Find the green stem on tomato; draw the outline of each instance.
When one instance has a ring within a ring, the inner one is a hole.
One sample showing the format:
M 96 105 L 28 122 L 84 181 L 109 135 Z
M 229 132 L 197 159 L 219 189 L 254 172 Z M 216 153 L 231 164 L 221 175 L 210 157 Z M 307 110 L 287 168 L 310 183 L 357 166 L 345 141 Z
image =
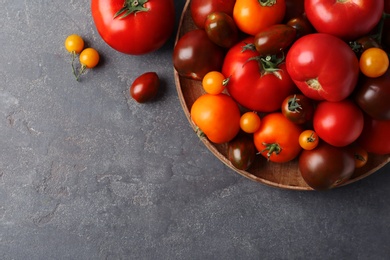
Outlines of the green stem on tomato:
M 147 0 L 125 0 L 123 7 L 114 15 L 114 19 L 115 18 L 119 17 L 120 19 L 124 18 L 133 13 L 144 12 L 149 11 L 149 8 L 147 8 L 143 5 L 149 1 Z
M 270 7 L 276 4 L 277 0 L 258 0 L 260 5 L 265 7 L 267 7 L 265 6 Z
M 278 145 L 280 144 L 274 143 L 265 143 L 265 142 L 261 144 L 265 146 L 265 148 L 258 153 L 262 154 L 263 152 L 267 152 L 267 160 L 269 160 L 272 154 L 278 155 L 282 150 L 282 148 Z

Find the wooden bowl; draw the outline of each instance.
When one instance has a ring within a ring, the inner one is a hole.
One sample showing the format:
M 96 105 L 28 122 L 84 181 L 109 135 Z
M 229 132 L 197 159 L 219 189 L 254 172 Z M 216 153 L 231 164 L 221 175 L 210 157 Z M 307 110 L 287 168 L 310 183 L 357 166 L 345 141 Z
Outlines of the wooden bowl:
M 246 171 L 236 169 L 227 158 L 227 144 L 215 144 L 211 142 L 206 138 L 200 138 L 204 144 L 216 157 L 233 170 L 239 174 L 254 181 L 274 187 L 293 190 L 313 190 L 305 182 L 301 176 L 298 169 L 298 160 L 296 159 L 287 163 L 278 163 L 268 162 L 261 156 L 257 156 L 255 161 L 251 168 Z M 190 113 L 191 106 L 198 97 L 204 94 L 200 81 L 185 78 L 180 76 L 175 69 L 174 75 L 176 87 L 181 105 L 188 120 L 195 131 L 196 127 L 191 120 Z M 344 184 L 344 186 L 362 179 L 370 175 L 380 168 L 387 164 L 390 160 L 390 155 L 379 155 L 369 154 L 369 159 L 367 163 L 364 167 L 357 169 L 349 181 Z M 187 32 L 196 28 L 193 22 L 190 12 L 190 0 L 187 0 L 182 13 L 178 30 L 176 37 L 176 41 Z M 194 135 L 196 134 L 194 130 Z

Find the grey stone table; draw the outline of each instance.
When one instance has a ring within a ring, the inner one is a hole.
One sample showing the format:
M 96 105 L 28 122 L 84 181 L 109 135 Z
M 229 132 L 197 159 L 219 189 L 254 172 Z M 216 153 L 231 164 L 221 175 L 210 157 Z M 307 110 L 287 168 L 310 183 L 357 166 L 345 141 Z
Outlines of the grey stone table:
M 0 259 L 377 259 L 390 259 L 390 165 L 361 181 L 329 192 L 300 192 L 277 189 L 253 182 L 229 170 L 206 149 L 191 129 L 181 109 L 175 88 L 171 59 L 174 37 L 159 51 L 143 56 L 129 56 L 121 54 L 108 47 L 98 35 L 91 19 L 89 0 L 56 1 L 52 0 L 0 0 L 0 137 Z M 70 57 L 63 46 L 64 39 L 71 33 L 77 33 L 84 37 L 88 46 L 93 46 L 101 53 L 102 61 L 98 67 L 87 72 L 79 83 L 75 81 L 70 69 Z M 128 88 L 137 75 L 147 71 L 157 71 L 163 82 L 163 89 L 155 102 L 145 105 L 138 104 L 129 98 Z M 185 1 L 176 1 L 176 29 Z

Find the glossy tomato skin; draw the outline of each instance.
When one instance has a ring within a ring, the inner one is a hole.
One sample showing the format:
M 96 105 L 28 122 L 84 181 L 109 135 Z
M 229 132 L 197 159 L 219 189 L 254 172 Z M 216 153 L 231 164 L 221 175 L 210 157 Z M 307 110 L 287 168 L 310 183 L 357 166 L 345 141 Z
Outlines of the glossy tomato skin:
M 314 106 L 314 102 L 310 99 L 302 94 L 293 94 L 286 97 L 282 104 L 281 109 L 283 115 L 291 121 L 297 124 L 303 124 L 312 120 L 315 108 Z
M 377 25 L 381 18 L 384 8 L 384 1 L 362 0 L 345 1 L 325 0 L 305 0 L 305 12 L 309 20 L 318 32 L 331 34 L 345 40 L 354 40 L 368 34 Z
M 316 148 L 312 150 L 303 150 L 299 157 L 299 170 L 306 183 L 312 188 L 316 190 L 327 190 L 338 186 L 346 182 L 353 175 L 355 168 L 355 161 L 353 155 L 344 148 L 335 147 L 321 141 Z
M 390 120 L 390 70 L 388 70 L 383 76 L 376 78 L 370 78 L 363 76 L 361 78 L 354 94 L 354 99 L 355 101 L 363 111 L 373 118 L 379 120 Z
M 272 112 L 280 109 L 281 104 L 286 97 L 297 90 L 286 70 L 285 62 L 283 62 L 277 66 L 278 70 L 274 72 L 262 73 L 260 63 L 255 59 L 259 57 L 259 53 L 254 49 L 242 49 L 249 44 L 253 44 L 254 38 L 248 37 L 231 48 L 226 55 L 222 69 L 222 72 L 226 78 L 229 78 L 226 88 L 230 95 L 242 106 L 254 111 L 263 112 Z
M 248 135 L 240 134 L 233 139 L 233 140 L 228 143 L 228 158 L 234 167 L 240 170 L 246 170 L 250 168 L 254 161 L 256 156 L 256 149 L 252 139 Z
M 264 157 L 273 162 L 282 163 L 290 161 L 297 157 L 302 149 L 299 143 L 299 137 L 302 131 L 301 127 L 291 122 L 280 112 L 275 112 L 268 114 L 262 118 L 262 122 L 259 130 L 253 134 L 254 142 L 257 149 Z
M 211 142 L 219 144 L 231 141 L 238 133 L 240 129 L 240 111 L 238 106 L 231 97 L 225 94 L 219 94 L 215 95 L 209 94 L 204 94 L 197 99 L 192 106 L 190 112 L 191 118 L 194 123 L 207 137 Z
M 143 103 L 147 102 L 151 100 L 157 95 L 160 84 L 160 80 L 156 72 L 147 72 L 143 74 L 136 78 L 130 87 L 130 93 L 131 97 L 139 103 Z
M 362 132 L 364 123 L 364 117 L 362 112 L 354 102 L 346 98 L 345 100 L 337 102 L 322 101 L 317 106 L 313 118 L 313 125 L 315 131 L 321 139 L 330 144 L 337 147 L 341 147 L 346 146 L 354 142 L 359 137 Z
M 262 30 L 255 36 L 254 43 L 256 49 L 260 54 L 265 55 L 270 55 L 277 54 L 288 48 L 292 43 L 295 39 L 296 35 L 296 29 L 290 26 L 283 24 L 276 24 Z
M 173 64 L 179 75 L 196 80 L 202 80 L 207 73 L 211 71 L 220 71 L 223 63 L 225 52 L 222 47 L 219 46 L 212 42 L 205 31 L 200 29 L 197 29 L 192 31 L 188 32 L 179 39 L 174 48 L 173 55 Z
M 224 48 L 229 48 L 236 44 L 238 40 L 238 30 L 232 17 L 222 12 L 215 12 L 208 15 L 205 22 L 205 29 L 210 39 L 216 44 Z
M 296 40 L 304 36 L 315 32 L 314 29 L 310 23 L 305 16 L 301 15 L 303 16 L 299 16 L 289 19 L 286 24 L 296 30 L 296 35 L 294 40 Z
M 354 90 L 358 80 L 359 74 L 359 62 L 355 54 L 350 47 L 346 43 L 332 35 L 320 33 L 315 33 L 304 36 L 296 41 L 289 50 L 286 59 L 286 64 L 289 74 L 303 94 L 312 99 L 317 100 L 326 100 L 334 102 L 340 101 L 348 97 Z
M 203 29 L 205 28 L 205 21 L 208 15 L 214 12 L 223 12 L 231 16 L 233 15 L 233 11 L 234 5 L 236 0 L 192 0 L 190 5 L 190 9 L 191 15 L 195 24 L 198 28 Z
M 98 32 L 105 42 L 114 49 L 125 54 L 138 55 L 149 53 L 162 47 L 170 37 L 174 29 L 175 17 L 175 9 L 173 0 L 147 0 L 143 7 L 149 10 L 130 14 L 124 18 L 118 17 L 114 18 L 115 14 L 124 6 L 124 0 L 92 0 L 91 5 L 92 17 Z
M 362 133 L 358 140 L 358 144 L 369 153 L 380 154 L 378 155 L 390 154 L 390 120 L 376 120 L 366 115 L 365 114 L 364 127 Z
M 236 23 L 238 28 L 243 32 L 250 35 L 254 36 L 262 30 L 272 25 L 276 24 L 281 23 L 284 17 L 286 10 L 286 5 L 285 0 L 269 1 L 266 2 L 271 2 L 268 7 L 263 1 L 255 0 L 236 0 L 233 11 L 233 17 Z

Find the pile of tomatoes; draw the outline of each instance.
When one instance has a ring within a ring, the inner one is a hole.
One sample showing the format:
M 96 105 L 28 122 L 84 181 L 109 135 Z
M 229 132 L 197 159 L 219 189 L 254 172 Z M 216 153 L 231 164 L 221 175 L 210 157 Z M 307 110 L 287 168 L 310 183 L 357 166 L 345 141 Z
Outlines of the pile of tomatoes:
M 323 0 L 191 0 L 190 10 L 193 21 L 197 28 L 186 33 L 178 40 L 173 53 L 174 66 L 179 75 L 202 82 L 204 93 L 191 106 L 191 120 L 212 143 L 228 143 L 228 157 L 234 166 L 241 170 L 247 170 L 255 159 L 256 154 L 260 154 L 272 162 L 282 163 L 297 159 L 300 173 L 308 185 L 317 190 L 329 189 L 341 185 L 351 177 L 357 167 L 362 167 L 369 159 L 369 154 L 390 155 L 390 76 L 388 52 L 390 45 L 390 1 L 378 0 L 345 1 Z

